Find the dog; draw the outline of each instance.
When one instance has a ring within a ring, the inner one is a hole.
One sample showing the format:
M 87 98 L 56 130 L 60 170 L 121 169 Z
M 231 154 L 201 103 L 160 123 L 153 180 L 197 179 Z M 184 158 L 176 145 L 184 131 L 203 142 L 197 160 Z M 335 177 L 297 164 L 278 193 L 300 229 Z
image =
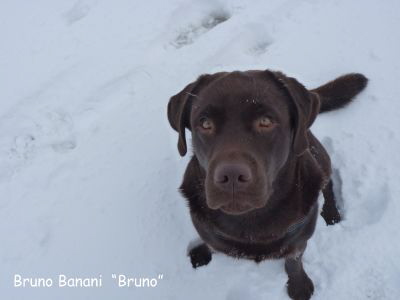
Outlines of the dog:
M 314 231 L 318 212 L 318 196 L 322 190 L 324 202 L 321 214 L 328 226 L 341 221 L 341 216 L 336 204 L 331 177 L 331 163 L 328 153 L 309 129 L 319 113 L 335 110 L 344 106 L 366 87 L 368 80 L 364 75 L 356 73 L 344 75 L 315 89 L 308 90 L 295 79 L 277 71 L 250 70 L 246 71 L 223 72 L 202 75 L 168 100 L 168 119 L 171 127 L 179 133 L 178 148 L 181 157 L 187 153 L 185 129 L 191 130 L 193 155 L 186 169 L 180 190 L 188 204 L 192 221 L 202 241 L 188 252 L 193 268 L 209 264 L 214 251 L 238 258 L 246 258 L 259 262 L 266 259 L 285 258 L 285 269 L 288 275 L 287 290 L 289 297 L 296 300 L 310 299 L 314 290 L 312 281 L 303 269 L 302 256 Z

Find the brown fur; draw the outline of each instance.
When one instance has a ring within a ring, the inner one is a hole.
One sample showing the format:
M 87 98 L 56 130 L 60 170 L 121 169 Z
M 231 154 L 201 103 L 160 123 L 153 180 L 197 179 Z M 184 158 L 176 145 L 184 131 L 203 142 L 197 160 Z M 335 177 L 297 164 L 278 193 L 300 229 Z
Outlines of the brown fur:
M 309 91 L 295 79 L 278 72 L 266 71 L 248 71 L 243 72 L 224 72 L 201 76 L 170 99 L 168 106 L 168 118 L 171 125 L 179 134 L 178 149 L 181 156 L 187 153 L 185 129 L 191 130 L 194 153 L 187 167 L 181 187 L 182 193 L 188 202 L 193 223 L 204 243 L 190 250 L 190 255 L 193 267 L 204 265 L 210 261 L 212 251 L 218 251 L 231 256 L 251 259 L 257 262 L 270 258 L 285 258 L 285 269 L 288 274 L 288 294 L 293 299 L 309 299 L 313 292 L 313 284 L 303 269 L 301 259 L 308 240 L 314 232 L 318 209 L 317 199 L 321 189 L 325 198 L 322 215 L 328 225 L 341 221 L 332 190 L 330 157 L 309 129 L 320 112 L 336 109 L 350 102 L 366 85 L 367 79 L 361 74 L 346 75 L 316 89 Z M 259 125 L 259 119 L 265 117 L 273 121 L 271 127 L 266 129 Z M 212 127 L 203 129 L 204 120 L 211 122 Z

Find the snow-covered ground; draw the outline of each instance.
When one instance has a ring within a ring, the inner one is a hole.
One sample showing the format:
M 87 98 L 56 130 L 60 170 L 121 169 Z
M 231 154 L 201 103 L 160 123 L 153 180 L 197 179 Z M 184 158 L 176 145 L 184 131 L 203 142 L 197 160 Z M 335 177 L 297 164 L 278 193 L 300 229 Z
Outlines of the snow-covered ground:
M 225 299 L 229 300 L 288 299 L 285 289 L 286 276 L 282 261 L 269 261 L 258 264 L 217 254 L 208 266 L 193 271 L 186 255 L 187 244 L 196 237 L 184 200 L 177 191 L 188 157 L 180 158 L 176 148 L 177 136 L 167 123 L 166 106 L 169 98 L 200 74 L 224 70 L 277 69 L 297 78 L 309 87 L 314 87 L 347 72 L 362 72 L 370 79 L 367 89 L 347 108 L 320 116 L 312 129 L 329 151 L 333 160 L 338 191 L 342 195 L 344 222 L 328 228 L 320 217 L 315 234 L 310 241 L 304 258 L 305 268 L 315 284 L 314 299 L 400 299 L 400 154 L 400 83 L 400 2 L 367 0 L 288 1 L 268 0 L 191 1 L 183 0 L 110 1 L 102 0 L 57 1 L 1 0 L 0 8 L 0 299 Z M 17 288 L 13 287 L 14 275 L 55 278 L 59 273 L 74 277 L 103 276 L 103 288 Z M 155 288 L 118 288 L 111 274 L 125 274 L 131 277 L 162 277 Z

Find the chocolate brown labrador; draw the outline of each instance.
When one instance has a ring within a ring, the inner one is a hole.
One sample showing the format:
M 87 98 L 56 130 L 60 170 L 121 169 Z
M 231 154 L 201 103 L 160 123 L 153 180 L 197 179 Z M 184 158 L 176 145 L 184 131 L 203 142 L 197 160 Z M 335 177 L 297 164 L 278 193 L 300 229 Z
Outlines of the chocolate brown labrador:
M 309 299 L 313 293 L 313 283 L 303 269 L 302 258 L 308 240 L 314 232 L 318 211 L 317 199 L 321 190 L 325 199 L 321 215 L 329 226 L 341 220 L 332 188 L 330 159 L 327 152 L 309 129 L 319 113 L 337 109 L 349 103 L 367 84 L 367 78 L 361 74 L 347 74 L 315 89 L 308 90 L 295 79 L 287 76 L 280 72 L 251 70 L 243 72 L 237 71 L 202 75 L 169 100 L 168 117 L 171 127 L 179 133 L 178 148 L 180 155 L 184 156 L 187 151 L 185 129 L 191 130 L 193 155 L 187 167 L 180 190 L 188 202 L 193 223 L 203 242 L 189 250 L 189 254 L 193 268 L 208 264 L 211 260 L 213 250 L 235 257 L 251 259 L 257 262 L 272 258 L 285 258 L 285 269 L 288 275 L 287 292 L 292 299 Z

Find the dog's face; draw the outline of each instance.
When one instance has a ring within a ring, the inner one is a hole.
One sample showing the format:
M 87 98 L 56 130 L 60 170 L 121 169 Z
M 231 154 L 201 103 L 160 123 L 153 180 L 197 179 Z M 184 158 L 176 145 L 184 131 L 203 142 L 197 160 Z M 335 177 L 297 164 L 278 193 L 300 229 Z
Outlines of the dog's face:
M 255 209 L 264 207 L 273 191 L 273 182 L 291 154 L 299 155 L 307 148 L 305 132 L 318 112 L 318 98 L 312 96 L 296 81 L 281 74 L 264 71 L 249 71 L 245 72 L 219 73 L 212 75 L 204 75 L 186 87 L 182 92 L 171 98 L 169 106 L 169 119 L 172 127 L 180 133 L 178 147 L 182 155 L 186 152 L 186 145 L 184 127 L 191 129 L 192 135 L 193 151 L 206 174 L 205 185 L 206 201 L 209 208 L 219 209 L 225 213 L 233 215 L 243 214 Z M 306 113 L 310 116 L 300 115 Z
M 219 209 L 230 214 L 240 214 L 256 208 L 264 207 L 272 191 L 272 182 L 287 159 L 291 144 L 291 132 L 289 108 L 286 102 L 284 93 L 274 85 L 241 73 L 231 73 L 210 83 L 207 87 L 199 91 L 192 104 L 190 122 L 192 133 L 193 150 L 200 164 L 206 171 L 206 179 L 205 186 L 207 205 L 213 209 Z

